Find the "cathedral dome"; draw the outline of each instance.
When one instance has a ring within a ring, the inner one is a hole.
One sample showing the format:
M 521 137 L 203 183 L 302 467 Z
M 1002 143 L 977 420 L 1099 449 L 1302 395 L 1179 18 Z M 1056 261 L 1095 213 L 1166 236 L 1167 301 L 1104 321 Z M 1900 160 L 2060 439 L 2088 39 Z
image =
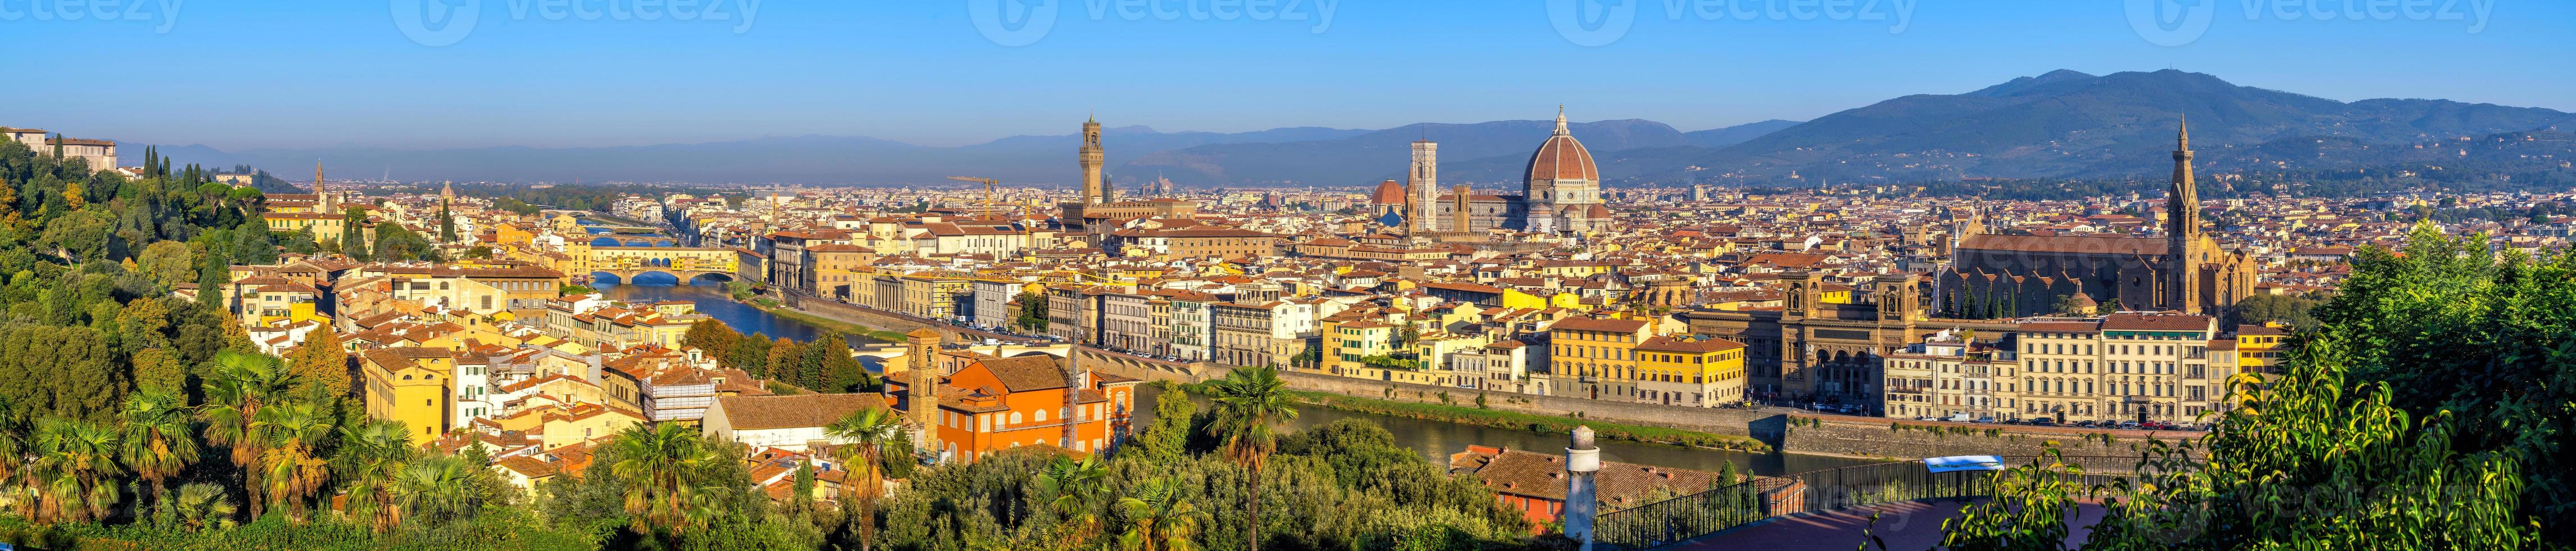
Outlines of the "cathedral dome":
M 1560 113 L 1552 136 L 1542 143 L 1533 155 L 1526 177 L 1529 181 L 1552 180 L 1573 180 L 1598 181 L 1598 172 L 1593 158 L 1585 147 L 1571 135 L 1564 115 Z
M 1607 219 L 1613 216 L 1612 212 L 1603 205 L 1595 203 L 1588 208 L 1586 215 L 1591 218 L 1598 219 Z
M 1405 188 L 1395 180 L 1389 179 L 1378 185 L 1371 194 L 1371 204 L 1384 205 L 1403 204 L 1406 200 Z

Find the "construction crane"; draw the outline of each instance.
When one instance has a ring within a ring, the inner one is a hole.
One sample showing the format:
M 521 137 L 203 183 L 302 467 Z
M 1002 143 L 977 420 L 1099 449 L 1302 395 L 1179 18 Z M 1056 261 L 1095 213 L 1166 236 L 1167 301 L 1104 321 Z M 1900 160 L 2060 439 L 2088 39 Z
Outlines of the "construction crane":
M 982 216 L 992 216 L 995 212 L 993 205 L 995 198 L 995 187 L 999 182 L 994 179 L 977 177 L 957 176 L 949 176 L 948 179 L 969 182 L 979 182 L 985 185 L 986 196 L 984 200 Z

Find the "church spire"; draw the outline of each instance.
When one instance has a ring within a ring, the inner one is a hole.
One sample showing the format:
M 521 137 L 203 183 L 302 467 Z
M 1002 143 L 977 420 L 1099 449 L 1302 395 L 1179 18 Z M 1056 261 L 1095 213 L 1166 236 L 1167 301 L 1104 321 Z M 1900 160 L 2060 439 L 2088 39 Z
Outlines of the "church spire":
M 317 161 L 312 189 L 317 196 L 324 193 L 324 175 L 322 163 Z
M 1564 112 L 1564 105 L 1560 104 L 1559 108 L 1559 113 L 1555 120 L 1555 125 L 1553 135 L 1558 136 L 1566 136 L 1570 135 L 1567 119 Z
M 2178 128 L 2177 147 L 2177 151 L 2189 151 L 2188 123 L 2186 115 L 2181 118 Z

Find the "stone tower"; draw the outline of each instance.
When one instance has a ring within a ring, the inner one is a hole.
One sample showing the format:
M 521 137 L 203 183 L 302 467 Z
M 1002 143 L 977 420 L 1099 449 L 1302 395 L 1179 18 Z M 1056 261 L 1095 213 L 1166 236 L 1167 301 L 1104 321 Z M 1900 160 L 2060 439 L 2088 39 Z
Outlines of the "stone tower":
M 940 411 L 938 404 L 940 400 L 941 370 L 935 365 L 942 338 L 936 331 L 924 328 L 907 333 L 905 360 L 908 365 L 907 398 L 908 409 L 907 416 L 918 432 L 913 439 L 917 451 L 936 456 L 942 449 L 938 434 Z
M 1083 144 L 1080 150 L 1080 162 L 1083 173 L 1082 201 L 1087 204 L 1097 204 L 1104 203 L 1108 200 L 1103 171 L 1105 160 L 1105 154 L 1101 144 L 1101 126 L 1094 116 L 1082 126 Z
M 324 183 L 324 173 L 322 164 L 317 161 L 313 185 L 312 186 L 313 192 L 316 196 L 316 205 L 325 210 L 336 214 L 337 203 L 331 195 L 327 193 Z
M 1455 186 L 1453 190 L 1451 222 L 1448 231 L 1463 234 L 1472 232 L 1471 206 L 1472 206 L 1471 189 L 1469 185 L 1461 184 Z
M 2166 262 L 2165 306 L 2188 313 L 2205 313 L 2198 287 L 2201 255 L 2195 254 L 2200 240 L 2199 207 L 2191 162 L 2194 156 L 2189 147 L 2187 119 L 2180 123 L 2177 136 L 2177 148 L 2172 154 L 2174 165 L 2167 203 L 2166 227 L 2168 246 Z
M 1426 140 L 1411 143 L 1411 167 L 1406 187 L 1412 209 L 1407 213 L 1408 225 L 1414 234 L 1423 234 L 1437 231 L 1436 218 L 1439 191 L 1437 181 L 1437 143 Z

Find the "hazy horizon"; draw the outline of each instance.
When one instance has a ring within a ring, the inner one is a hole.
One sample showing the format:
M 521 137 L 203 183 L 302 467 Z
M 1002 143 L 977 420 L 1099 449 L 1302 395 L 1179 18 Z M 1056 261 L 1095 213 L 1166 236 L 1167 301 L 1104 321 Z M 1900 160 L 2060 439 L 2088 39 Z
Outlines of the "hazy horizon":
M 146 2 L 87 12 L 65 0 L 34 0 L 0 9 L 0 19 L 23 44 L 81 44 L 84 55 L 21 55 L 12 60 L 29 79 L 0 91 L 0 124 L 145 143 L 201 144 L 223 150 L 356 146 L 412 150 L 511 145 L 546 148 L 717 142 L 769 136 L 864 136 L 930 146 L 966 145 L 1014 135 L 1064 135 L 1093 111 L 1107 124 L 1177 131 L 1238 132 L 1297 126 L 1380 129 L 1418 122 L 1548 119 L 1562 103 L 1576 120 L 1648 119 L 1695 131 L 1771 119 L 1804 120 L 1906 94 L 1959 92 L 2062 68 L 2097 74 L 2178 68 L 2248 85 L 2337 99 L 2428 98 L 2576 111 L 2576 75 L 2552 69 L 2575 39 L 2576 4 L 2462 1 L 2449 12 L 2375 11 L 2363 2 L 2329 22 L 2268 1 L 2200 3 L 2203 7 L 2158 16 L 2175 22 L 2142 26 L 2120 3 L 1938 4 L 1883 0 L 1817 6 L 1788 0 L 1557 1 L 1528 3 L 1279 1 L 1273 13 L 1203 0 L 976 0 L 906 3 L 703 2 L 685 21 L 661 3 L 632 0 L 402 0 L 286 6 Z

